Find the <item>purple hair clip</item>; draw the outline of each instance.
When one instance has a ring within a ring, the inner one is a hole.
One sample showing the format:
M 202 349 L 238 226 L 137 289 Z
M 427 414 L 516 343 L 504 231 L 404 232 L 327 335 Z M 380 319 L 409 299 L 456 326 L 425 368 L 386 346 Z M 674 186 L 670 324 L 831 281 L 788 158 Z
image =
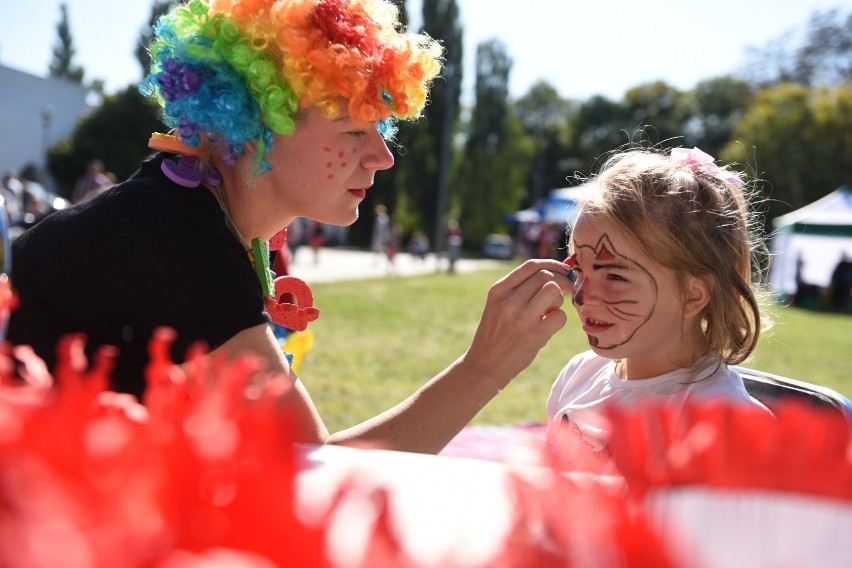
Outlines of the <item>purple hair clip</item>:
M 191 188 L 198 187 L 203 182 L 215 187 L 220 184 L 222 180 L 220 172 L 214 166 L 208 166 L 205 171 L 200 168 L 198 158 L 190 156 L 184 156 L 177 159 L 165 159 L 161 164 L 161 169 L 168 178 L 175 183 L 184 187 Z
M 673 163 L 689 165 L 694 173 L 705 173 L 721 181 L 738 187 L 742 187 L 743 183 L 741 179 L 735 175 L 717 166 L 713 157 L 696 147 L 692 149 L 684 148 L 672 148 L 670 158 Z

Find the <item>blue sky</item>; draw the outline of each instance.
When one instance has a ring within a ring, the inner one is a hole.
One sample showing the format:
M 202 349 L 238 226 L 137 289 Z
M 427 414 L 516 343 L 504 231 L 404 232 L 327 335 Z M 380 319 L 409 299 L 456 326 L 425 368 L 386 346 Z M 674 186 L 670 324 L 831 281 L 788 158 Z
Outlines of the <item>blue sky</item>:
M 538 80 L 545 79 L 555 86 L 563 97 L 585 99 L 598 93 L 618 100 L 629 87 L 660 79 L 687 91 L 699 81 L 742 69 L 748 47 L 764 47 L 768 42 L 803 26 L 813 12 L 838 7 L 849 13 L 849 0 L 722 0 L 699 2 L 692 0 L 588 0 L 582 3 L 570 0 L 458 0 L 465 29 L 465 93 L 468 98 L 473 87 L 473 66 L 477 44 L 493 38 L 501 39 L 514 63 L 510 79 L 510 93 L 519 98 Z M 110 93 L 138 80 L 141 71 L 133 53 L 139 33 L 149 19 L 152 0 L 67 0 L 71 29 L 77 52 L 76 63 L 85 67 L 87 80 L 101 78 Z M 56 37 L 60 0 L 30 0 L 24 4 L 5 2 L 0 10 L 0 64 L 38 75 L 46 75 Z M 421 0 L 408 0 L 408 10 L 415 25 L 419 20 Z

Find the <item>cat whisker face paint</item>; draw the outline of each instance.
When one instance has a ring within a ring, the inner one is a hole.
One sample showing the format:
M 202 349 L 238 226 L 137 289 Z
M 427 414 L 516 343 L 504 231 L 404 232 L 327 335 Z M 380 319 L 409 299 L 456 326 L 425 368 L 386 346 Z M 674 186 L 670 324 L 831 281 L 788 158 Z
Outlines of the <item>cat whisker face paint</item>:
M 658 285 L 656 279 L 644 265 L 644 259 L 622 254 L 620 236 L 616 233 L 583 230 L 584 226 L 579 222 L 572 237 L 573 253 L 565 263 L 573 267 L 575 292 L 573 302 L 592 347 L 601 350 L 614 349 L 631 341 L 639 330 L 650 320 L 656 309 L 658 298 Z

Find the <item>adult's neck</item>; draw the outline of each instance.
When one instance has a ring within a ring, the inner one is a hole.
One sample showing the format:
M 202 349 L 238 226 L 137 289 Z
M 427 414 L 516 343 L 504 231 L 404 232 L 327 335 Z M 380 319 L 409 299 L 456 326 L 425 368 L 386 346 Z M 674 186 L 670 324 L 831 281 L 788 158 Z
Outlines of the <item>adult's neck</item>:
M 220 186 L 230 218 L 249 245 L 253 239 L 268 240 L 293 219 L 282 220 L 281 211 L 274 206 L 274 188 L 270 179 L 265 178 L 264 174 L 254 175 L 250 155 L 237 157 L 236 163 L 232 166 L 225 165 L 221 160 L 213 160 L 214 165 L 218 168 L 223 178 Z

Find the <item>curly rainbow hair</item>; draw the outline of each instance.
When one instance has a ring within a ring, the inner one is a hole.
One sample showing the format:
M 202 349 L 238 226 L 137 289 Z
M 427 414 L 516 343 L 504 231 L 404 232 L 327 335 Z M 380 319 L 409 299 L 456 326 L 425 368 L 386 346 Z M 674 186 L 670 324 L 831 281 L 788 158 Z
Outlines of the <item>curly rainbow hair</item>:
M 295 130 L 294 115 L 300 110 L 317 105 L 330 117 L 345 110 L 356 121 L 376 121 L 385 138 L 393 138 L 395 119 L 417 119 L 425 105 L 428 88 L 440 71 L 441 45 L 424 34 L 405 33 L 398 20 L 398 8 L 386 0 L 191 0 L 158 20 L 150 49 L 151 71 L 139 86 L 140 94 L 155 99 L 162 108 L 163 121 L 187 145 L 218 153 L 229 163 L 244 152 L 248 143 L 257 142 L 257 157 L 263 169 L 272 168 L 264 158 L 273 144 L 273 133 L 289 135 Z

